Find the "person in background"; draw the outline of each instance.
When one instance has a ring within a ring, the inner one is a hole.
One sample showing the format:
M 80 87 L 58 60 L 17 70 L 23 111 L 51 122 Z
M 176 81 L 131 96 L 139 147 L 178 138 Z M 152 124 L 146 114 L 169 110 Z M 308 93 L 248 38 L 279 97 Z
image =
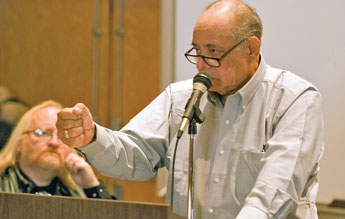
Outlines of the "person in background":
M 13 93 L 11 92 L 9 88 L 3 85 L 0 85 L 0 151 L 3 146 L 4 146 L 8 139 L 13 129 L 13 128 L 17 123 L 20 118 L 29 108 L 27 104 L 15 97 Z
M 212 3 L 199 17 L 193 30 L 192 48 L 185 53 L 186 58 L 197 67 L 198 72 L 206 72 L 211 76 L 212 85 L 200 101 L 199 107 L 206 117 L 205 121 L 198 127 L 198 131 L 194 138 L 194 187 L 193 212 L 194 218 L 248 219 L 287 218 L 317 218 L 316 199 L 318 181 L 319 163 L 324 149 L 322 101 L 319 91 L 310 83 L 288 71 L 269 66 L 260 51 L 262 31 L 262 22 L 255 10 L 244 3 L 236 0 L 220 0 Z M 178 132 L 187 101 L 193 91 L 192 79 L 172 84 L 119 131 L 113 131 L 94 123 L 90 112 L 84 104 L 78 102 L 73 108 L 65 108 L 59 113 L 57 122 L 58 134 L 66 144 L 81 151 L 87 160 L 104 175 L 118 178 L 136 180 L 146 180 L 155 176 L 159 168 L 166 166 L 170 170 L 167 201 L 171 204 L 174 212 L 187 216 L 187 206 L 189 146 L 189 135 L 183 134 L 179 141 L 180 145 L 174 156 L 175 145 Z M 174 173 L 172 167 L 176 157 Z
M 24 114 L 13 131 L 8 142 L 0 153 L 0 191 L 18 193 L 28 193 L 54 195 L 95 198 L 114 199 L 108 192 L 102 182 L 98 180 L 90 165 L 85 162 L 76 152 L 62 142 L 58 137 L 55 125 L 57 118 L 57 113 L 63 108 L 59 103 L 52 101 L 46 101 L 34 107 Z

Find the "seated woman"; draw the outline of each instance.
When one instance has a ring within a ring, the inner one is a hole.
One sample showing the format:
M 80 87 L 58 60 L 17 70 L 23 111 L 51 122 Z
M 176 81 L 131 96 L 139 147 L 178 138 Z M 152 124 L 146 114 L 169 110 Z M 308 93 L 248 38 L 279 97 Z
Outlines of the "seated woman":
M 13 131 L 10 138 L 0 154 L 0 191 L 19 193 L 29 193 L 68 196 L 111 199 L 116 199 L 108 193 L 102 181 L 98 180 L 91 166 L 84 161 L 75 151 L 63 143 L 58 137 L 55 125 L 57 118 L 57 113 L 63 108 L 59 103 L 52 101 L 47 101 L 34 107 L 24 114 Z

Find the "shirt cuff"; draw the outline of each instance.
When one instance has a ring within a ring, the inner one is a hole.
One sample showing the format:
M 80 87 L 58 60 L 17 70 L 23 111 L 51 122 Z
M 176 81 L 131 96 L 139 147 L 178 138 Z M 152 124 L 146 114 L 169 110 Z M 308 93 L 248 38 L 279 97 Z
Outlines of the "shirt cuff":
M 257 208 L 249 206 L 246 206 L 242 208 L 240 212 L 237 216 L 236 219 L 246 219 L 250 218 L 261 219 L 268 219 L 268 218 L 267 214 Z
M 115 196 L 111 196 L 108 192 L 102 180 L 98 180 L 100 181 L 100 185 L 93 187 L 85 189 L 84 187 L 84 191 L 87 197 L 90 198 L 108 199 L 116 199 L 116 197 Z

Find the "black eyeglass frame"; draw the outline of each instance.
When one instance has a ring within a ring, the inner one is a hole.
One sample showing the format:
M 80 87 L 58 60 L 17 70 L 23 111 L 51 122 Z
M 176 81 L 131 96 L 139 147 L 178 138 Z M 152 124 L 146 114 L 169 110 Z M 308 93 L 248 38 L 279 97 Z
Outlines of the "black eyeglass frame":
M 193 62 L 194 60 L 193 61 L 192 57 L 197 58 L 202 58 L 204 62 L 208 65 L 212 67 L 220 67 L 221 64 L 220 63 L 221 60 L 234 49 L 248 39 L 246 38 L 240 41 L 228 50 L 220 57 L 219 58 L 203 56 L 204 55 L 194 55 L 188 54 L 195 48 L 193 47 L 190 49 L 184 54 L 187 59 L 190 63 L 195 64 L 197 63 L 197 61 Z M 218 65 L 212 65 L 208 63 L 207 59 L 209 59 L 217 61 Z M 190 57 L 192 58 L 189 58 Z

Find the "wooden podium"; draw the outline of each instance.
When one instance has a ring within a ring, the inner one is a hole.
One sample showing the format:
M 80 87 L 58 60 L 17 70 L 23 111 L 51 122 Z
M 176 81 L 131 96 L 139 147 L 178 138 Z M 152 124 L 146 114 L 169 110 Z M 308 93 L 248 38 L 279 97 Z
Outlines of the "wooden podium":
M 115 219 L 166 219 L 181 219 L 182 217 L 171 213 L 170 208 L 167 204 L 143 203 L 113 200 L 91 199 L 86 199 L 70 197 L 56 196 L 49 196 L 30 194 L 6 193 L 0 192 L 0 218 L 7 219 L 90 219 L 106 219 L 110 218 Z

